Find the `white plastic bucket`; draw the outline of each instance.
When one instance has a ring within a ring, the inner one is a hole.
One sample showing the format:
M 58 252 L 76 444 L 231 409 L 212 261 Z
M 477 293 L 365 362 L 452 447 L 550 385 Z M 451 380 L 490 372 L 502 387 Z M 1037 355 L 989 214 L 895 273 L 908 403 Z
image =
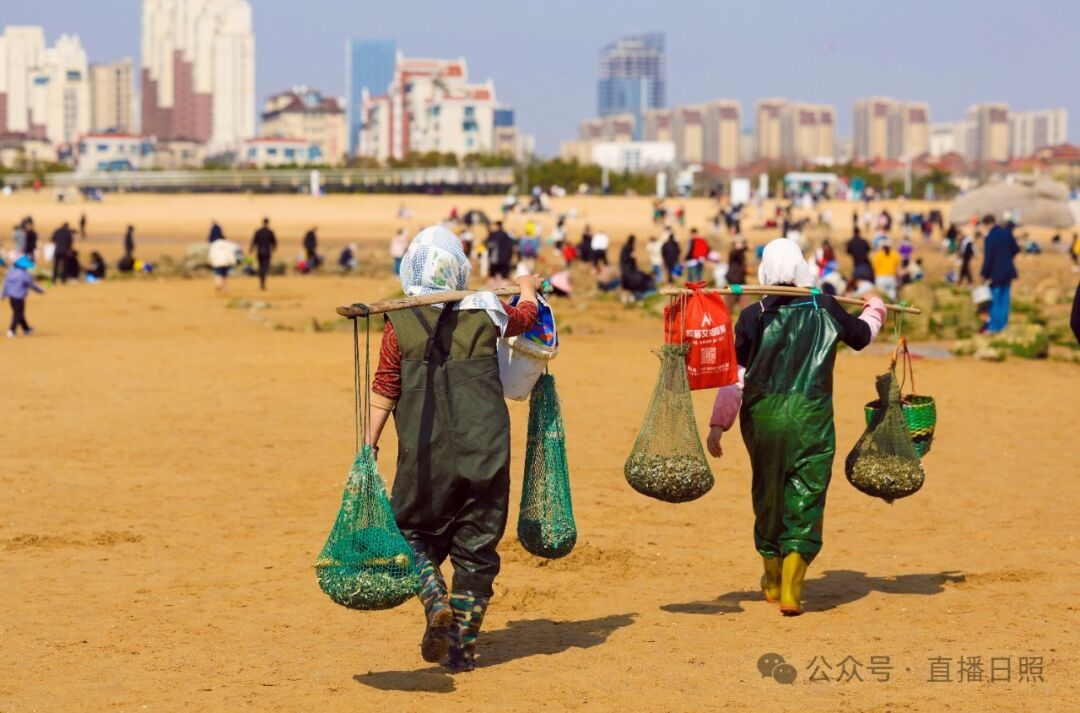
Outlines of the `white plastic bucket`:
M 992 295 L 990 287 L 986 285 L 980 285 L 972 290 L 971 295 L 973 303 L 977 306 L 988 303 L 992 301 Z
M 527 400 L 540 375 L 544 373 L 548 362 L 557 355 L 558 347 L 550 347 L 514 337 L 509 339 L 498 339 L 498 349 L 499 370 L 505 398 L 520 401 Z

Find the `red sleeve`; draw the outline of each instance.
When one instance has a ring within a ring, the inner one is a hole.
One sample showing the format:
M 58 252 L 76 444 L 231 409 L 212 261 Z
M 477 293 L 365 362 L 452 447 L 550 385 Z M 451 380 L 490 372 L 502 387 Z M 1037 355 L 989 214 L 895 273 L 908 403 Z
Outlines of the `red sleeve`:
M 387 319 L 381 343 L 378 367 L 373 378 L 372 391 L 376 394 L 395 401 L 400 397 L 402 389 L 401 384 L 401 356 L 399 344 L 394 330 L 391 323 Z
M 503 305 L 508 315 L 509 319 L 504 336 L 508 338 L 521 335 L 526 331 L 536 322 L 538 315 L 538 307 L 536 303 L 531 301 L 522 301 L 515 307 L 504 302 Z

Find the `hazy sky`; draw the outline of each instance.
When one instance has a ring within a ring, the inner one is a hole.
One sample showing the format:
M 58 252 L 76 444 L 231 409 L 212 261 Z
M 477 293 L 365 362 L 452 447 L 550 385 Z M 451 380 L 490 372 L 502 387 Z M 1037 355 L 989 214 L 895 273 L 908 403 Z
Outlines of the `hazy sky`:
M 301 82 L 340 96 L 345 92 L 345 41 L 349 37 L 392 37 L 408 56 L 465 56 L 472 80 L 494 79 L 499 100 L 515 107 L 521 129 L 536 136 L 541 153 L 555 153 L 560 139 L 573 138 L 578 120 L 595 115 L 599 47 L 622 34 L 645 30 L 666 32 L 669 105 L 733 97 L 743 102 L 744 125 L 752 125 L 755 98 L 778 96 L 837 105 L 840 136 L 851 135 L 853 100 L 877 94 L 930 102 L 932 121 L 959 120 L 968 105 L 982 101 L 1005 101 L 1015 110 L 1064 106 L 1071 114 L 1070 137 L 1080 138 L 1080 0 L 907 0 L 903 3 L 874 0 L 767 1 L 667 0 L 610 2 L 603 0 L 476 0 L 449 3 L 426 0 L 252 0 L 255 21 L 257 99 Z M 0 24 L 43 24 L 49 42 L 63 32 L 79 33 L 92 63 L 139 55 L 140 0 L 0 0 Z

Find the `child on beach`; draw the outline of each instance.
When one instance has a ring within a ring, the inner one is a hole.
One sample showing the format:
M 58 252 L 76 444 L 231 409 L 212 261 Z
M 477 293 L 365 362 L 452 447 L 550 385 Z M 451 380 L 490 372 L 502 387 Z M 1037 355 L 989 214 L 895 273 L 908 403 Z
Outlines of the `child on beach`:
M 426 625 L 421 645 L 422 658 L 458 672 L 474 668 L 476 642 L 501 561 L 496 549 L 506 527 L 509 492 L 509 415 L 503 397 L 496 352 L 497 338 L 521 335 L 537 320 L 537 276 L 520 276 L 521 297 L 516 307 L 503 303 L 490 293 L 477 293 L 460 302 L 388 312 L 377 371 L 373 378 L 370 444 L 376 448 L 389 415 L 393 412 L 399 445 L 396 474 L 391 497 L 396 522 L 415 553 L 422 586 L 419 596 L 425 609 Z M 429 227 L 415 236 L 401 260 L 400 279 L 406 296 L 467 289 L 471 266 L 456 235 L 443 227 Z M 440 566 L 449 556 L 454 574 L 449 591 Z
M 0 299 L 9 298 L 12 311 L 12 320 L 7 335 L 10 339 L 16 336 L 17 328 L 22 327 L 25 336 L 32 334 L 34 330 L 27 324 L 25 313 L 25 305 L 29 289 L 44 295 L 44 290 L 37 285 L 29 271 L 34 268 L 34 264 L 28 256 L 23 255 L 16 259 L 12 266 L 6 274 Z

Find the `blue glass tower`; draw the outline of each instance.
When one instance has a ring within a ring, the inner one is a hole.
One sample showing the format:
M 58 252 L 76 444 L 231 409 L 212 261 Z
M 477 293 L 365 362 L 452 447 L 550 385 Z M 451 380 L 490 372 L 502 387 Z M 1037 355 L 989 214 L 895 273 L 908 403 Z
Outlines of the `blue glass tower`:
M 350 155 L 355 155 L 357 147 L 359 131 L 361 127 L 360 110 L 362 90 L 366 89 L 372 97 L 385 94 L 394 74 L 396 53 L 396 44 L 394 40 L 358 39 L 350 39 L 347 43 L 347 108 L 349 133 L 348 142 Z
M 650 108 L 664 108 L 666 100 L 665 60 L 664 37 L 663 33 L 644 33 L 620 38 L 602 49 L 600 57 L 600 75 L 598 83 L 598 116 L 626 113 L 633 114 L 635 118 L 634 139 L 641 139 L 643 113 Z

